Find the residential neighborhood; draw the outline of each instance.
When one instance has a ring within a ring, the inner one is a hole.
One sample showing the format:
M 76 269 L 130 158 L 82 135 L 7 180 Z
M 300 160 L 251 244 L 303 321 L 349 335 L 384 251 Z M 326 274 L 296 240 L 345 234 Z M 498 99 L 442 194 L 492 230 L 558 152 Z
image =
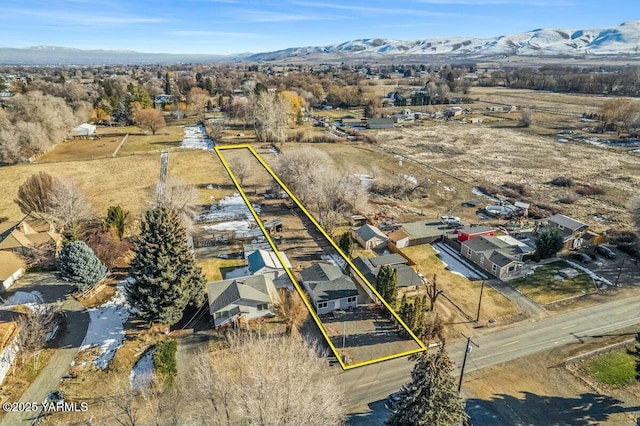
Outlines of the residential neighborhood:
M 20 8 L 4 4 L 6 46 L 0 46 L 0 388 L 0 425 L 391 425 L 637 425 L 640 420 L 640 161 L 639 22 L 628 20 L 632 5 L 610 5 L 608 13 L 625 19 L 591 30 L 577 17 L 594 12 L 594 5 L 412 2 L 403 5 L 215 2 L 176 4 L 77 1 L 55 6 L 28 0 Z M 465 16 L 499 17 L 494 38 L 475 38 Z M 501 21 L 522 25 L 506 13 L 512 10 L 531 26 L 513 34 Z M 71 48 L 49 45 L 70 37 L 79 41 Z M 549 15 L 563 18 L 563 28 L 548 27 Z M 428 27 L 445 35 L 427 38 L 417 30 Z

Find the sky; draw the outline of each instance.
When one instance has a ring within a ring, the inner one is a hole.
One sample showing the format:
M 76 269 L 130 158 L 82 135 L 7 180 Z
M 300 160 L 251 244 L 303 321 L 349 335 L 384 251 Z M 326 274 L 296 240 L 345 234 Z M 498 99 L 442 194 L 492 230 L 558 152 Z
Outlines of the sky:
M 440 37 L 492 37 L 543 28 L 583 29 L 611 27 L 626 21 L 640 19 L 640 0 L 351 0 L 22 0 L 0 0 L 0 47 L 59 46 L 87 49 L 135 50 L 139 52 L 225 54 L 272 51 L 291 47 L 328 45 L 361 38 L 386 38 L 404 40 Z

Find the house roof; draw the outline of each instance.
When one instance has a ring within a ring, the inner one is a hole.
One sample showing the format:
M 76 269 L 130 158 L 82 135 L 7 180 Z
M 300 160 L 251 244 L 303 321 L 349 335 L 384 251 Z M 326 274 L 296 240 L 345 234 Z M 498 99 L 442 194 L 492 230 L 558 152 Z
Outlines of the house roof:
M 415 286 L 421 284 L 422 282 L 414 269 L 410 266 L 406 264 L 406 259 L 402 258 L 404 263 L 393 264 L 389 263 L 385 263 L 375 266 L 372 261 L 380 258 L 389 256 L 381 256 L 377 258 L 368 258 L 358 257 L 353 260 L 354 264 L 371 284 L 375 286 L 377 282 L 377 276 L 382 265 L 391 264 L 393 269 L 397 271 L 398 287 L 406 287 Z
M 385 255 L 371 258 L 369 260 L 373 266 L 378 267 L 385 265 L 407 264 L 407 259 L 397 253 Z
M 503 267 L 508 265 L 512 263 L 523 263 L 511 257 L 506 253 L 501 250 L 494 250 L 488 258 L 492 262 L 498 266 Z
M 6 251 L 0 251 L 0 281 L 4 281 L 11 276 L 20 269 L 25 267 L 26 264 L 23 258 L 19 256 L 12 252 Z
M 257 302 L 272 303 L 277 296 L 273 294 L 271 288 L 273 284 L 270 278 L 264 275 L 252 275 L 243 277 L 207 283 L 206 287 L 208 296 L 210 313 L 212 314 L 231 304 L 243 299 Z
M 33 234 L 26 234 L 25 237 L 29 240 L 35 245 L 45 244 L 50 242 L 57 243 L 62 239 L 62 236 L 59 234 L 51 232 L 40 232 Z
M 405 238 L 409 238 L 411 237 L 407 232 L 402 229 L 399 229 L 389 234 L 388 237 L 391 240 L 395 241 L 399 241 Z
M 516 246 L 519 247 L 522 253 L 527 253 L 535 251 L 535 249 L 531 247 L 522 241 L 507 235 L 495 237 L 503 241 L 512 246 Z
M 493 249 L 498 249 L 505 248 L 509 246 L 509 244 L 495 237 L 480 236 L 476 238 L 462 242 L 462 246 L 466 246 L 475 252 L 481 252 Z
M 283 269 L 282 265 L 279 260 L 275 252 L 259 249 L 247 255 L 247 259 L 249 268 L 252 273 L 254 273 L 259 270 L 263 268 L 278 269 Z M 283 258 L 285 262 L 287 268 L 291 268 L 291 265 L 288 260 L 286 256 L 282 251 L 280 254 Z
M 358 291 L 355 284 L 350 278 L 343 274 L 339 267 L 327 264 L 315 264 L 301 271 L 302 279 L 306 284 L 315 302 L 335 300 L 358 295 Z
M 479 226 L 475 227 L 465 227 L 458 230 L 458 233 L 460 233 L 468 235 L 474 235 L 491 232 L 495 232 L 497 230 L 493 227 L 487 226 Z
M 402 228 L 405 232 L 409 234 L 412 239 L 430 238 L 439 236 L 443 234 L 443 230 L 446 227 L 441 223 L 439 219 L 430 219 L 414 222 L 401 224 Z
M 354 229 L 354 231 L 363 241 L 367 241 L 371 240 L 375 238 L 380 238 L 385 240 L 389 238 L 378 228 L 368 224 L 364 225 Z
M 276 218 L 265 222 L 264 225 L 267 229 L 278 226 L 282 226 L 283 224 L 283 220 L 280 218 Z
M 518 201 L 514 203 L 514 206 L 518 208 L 525 209 L 531 208 L 530 207 L 530 203 L 527 203 Z
M 15 229 L 0 242 L 0 250 L 4 250 L 18 248 L 31 247 L 33 244 L 23 233 L 16 229 Z
M 331 264 L 323 263 L 316 263 L 302 270 L 301 273 L 302 280 L 308 282 L 325 281 L 329 281 L 337 279 L 343 275 L 342 270 L 337 266 Z
M 548 223 L 553 223 L 564 228 L 570 229 L 572 231 L 581 231 L 587 229 L 588 225 L 576 220 L 561 214 L 555 214 L 548 219 Z

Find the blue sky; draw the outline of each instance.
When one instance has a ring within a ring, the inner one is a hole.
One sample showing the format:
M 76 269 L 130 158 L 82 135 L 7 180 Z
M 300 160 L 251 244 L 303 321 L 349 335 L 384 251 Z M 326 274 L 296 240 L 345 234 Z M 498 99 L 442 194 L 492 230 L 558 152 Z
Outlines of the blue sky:
M 490 37 L 541 28 L 597 28 L 617 25 L 625 21 L 640 19 L 640 0 L 475 0 L 286 0 L 280 1 L 258 0 L 0 0 L 0 47 L 25 47 L 39 45 L 51 45 L 90 49 L 127 49 L 145 52 L 228 54 L 246 52 L 262 52 L 300 46 L 332 44 L 359 38 L 411 39 L 454 36 L 475 37 Z

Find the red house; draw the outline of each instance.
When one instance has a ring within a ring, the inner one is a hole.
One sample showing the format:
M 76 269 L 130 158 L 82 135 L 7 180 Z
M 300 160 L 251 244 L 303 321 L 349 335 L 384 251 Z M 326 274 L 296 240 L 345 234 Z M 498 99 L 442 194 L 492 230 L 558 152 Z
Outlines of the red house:
M 491 227 L 485 226 L 480 226 L 476 227 L 467 227 L 459 229 L 458 232 L 457 241 L 461 243 L 465 241 L 473 239 L 480 236 L 494 237 L 495 235 L 496 229 Z

